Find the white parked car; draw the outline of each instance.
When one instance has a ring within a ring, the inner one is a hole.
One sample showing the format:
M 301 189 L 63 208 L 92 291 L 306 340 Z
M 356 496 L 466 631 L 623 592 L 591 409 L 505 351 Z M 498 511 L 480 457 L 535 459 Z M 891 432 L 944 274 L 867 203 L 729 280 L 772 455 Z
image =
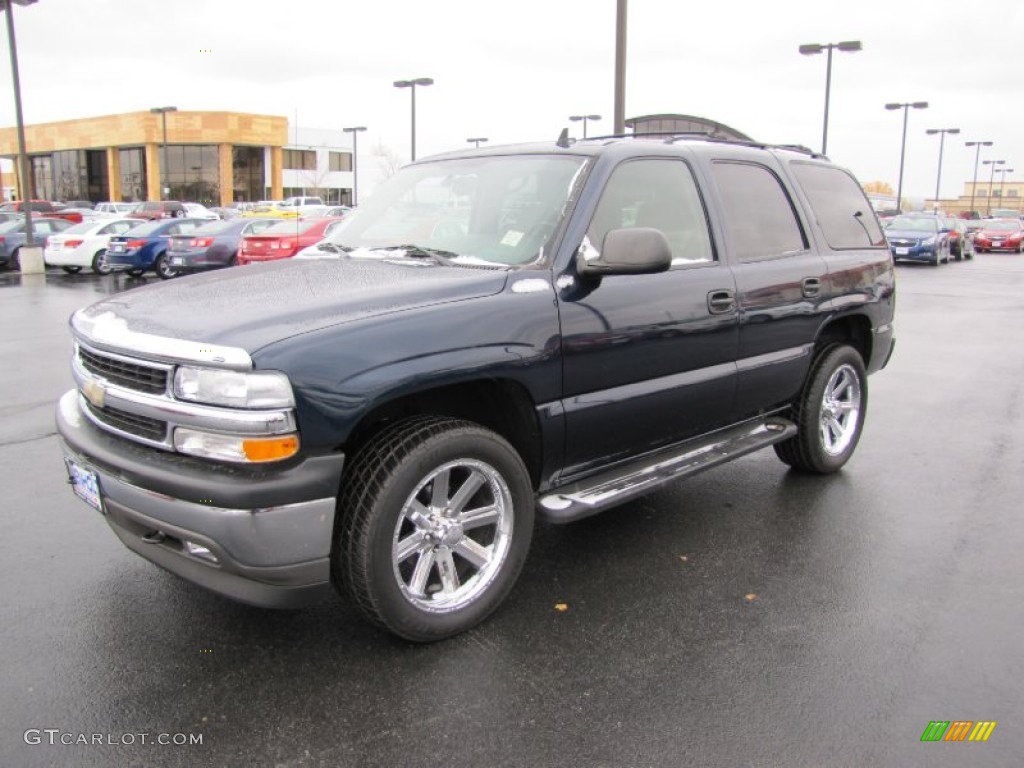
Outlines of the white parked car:
M 94 208 L 94 212 L 97 217 L 101 216 L 109 218 L 126 216 L 132 212 L 139 203 L 127 202 L 100 202 Z
M 60 266 L 70 274 L 79 273 L 83 267 L 88 267 L 96 274 L 108 274 L 112 271 L 106 266 L 105 256 L 110 236 L 124 234 L 146 221 L 139 219 L 124 218 L 116 219 L 102 218 L 77 224 L 57 234 L 50 235 L 44 250 L 44 261 L 46 265 Z
M 195 218 L 213 220 L 219 220 L 220 216 L 216 213 L 210 210 L 201 204 L 186 202 L 183 204 L 189 218 Z

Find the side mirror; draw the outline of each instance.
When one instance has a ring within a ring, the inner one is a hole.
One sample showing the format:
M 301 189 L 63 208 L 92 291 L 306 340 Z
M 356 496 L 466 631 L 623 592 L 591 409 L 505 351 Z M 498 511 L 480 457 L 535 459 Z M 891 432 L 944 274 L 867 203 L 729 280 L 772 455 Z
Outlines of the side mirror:
M 597 277 L 611 275 L 650 274 L 667 271 L 671 267 L 672 257 L 670 247 L 664 235 L 660 230 L 649 228 L 629 228 L 612 230 L 607 233 L 602 244 L 600 254 L 595 256 L 592 248 L 581 248 L 576 257 L 577 273 L 581 276 Z

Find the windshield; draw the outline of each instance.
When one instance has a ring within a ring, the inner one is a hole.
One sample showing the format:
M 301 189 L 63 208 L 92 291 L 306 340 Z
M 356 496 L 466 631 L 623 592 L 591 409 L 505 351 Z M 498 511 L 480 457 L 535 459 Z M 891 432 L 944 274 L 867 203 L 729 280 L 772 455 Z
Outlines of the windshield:
M 146 236 L 154 233 L 166 225 L 168 222 L 161 220 L 155 220 L 138 226 L 129 231 L 131 235 L 141 235 Z
M 1021 228 L 1021 224 L 1019 222 L 1011 221 L 994 221 L 985 225 L 984 229 L 995 231 L 1015 231 Z
M 316 226 L 318 226 L 319 222 L 296 219 L 288 219 L 262 230 L 261 235 L 268 236 L 283 234 L 302 234 Z
M 0 233 L 4 233 L 13 232 L 24 229 L 24 218 L 18 218 L 0 223 Z
M 438 161 L 408 166 L 390 178 L 373 196 L 347 216 L 330 237 L 329 242 L 351 253 L 353 257 L 378 255 L 405 245 L 445 253 L 449 258 L 503 265 L 529 264 L 543 257 L 545 245 L 556 229 L 585 159 L 577 156 L 533 155 L 477 157 Z
M 87 221 L 72 226 L 64 230 L 63 229 L 63 234 L 73 235 L 78 234 L 88 234 L 99 227 L 105 226 L 107 222 L 98 223 L 94 221 Z
M 885 229 L 930 232 L 936 232 L 938 229 L 938 222 L 934 219 L 923 217 L 898 216 L 891 220 Z
M 234 222 L 215 221 L 210 223 L 202 225 L 193 231 L 191 234 L 196 235 L 215 235 L 237 226 Z

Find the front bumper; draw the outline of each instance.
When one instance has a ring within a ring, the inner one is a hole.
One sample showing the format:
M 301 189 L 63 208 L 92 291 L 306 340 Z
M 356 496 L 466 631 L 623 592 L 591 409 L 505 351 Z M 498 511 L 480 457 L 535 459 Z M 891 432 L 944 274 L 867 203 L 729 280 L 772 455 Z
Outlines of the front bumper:
M 899 247 L 891 247 L 891 251 L 893 256 L 894 261 L 903 260 L 934 262 L 936 257 L 936 250 L 938 246 L 903 246 Z
M 316 602 L 331 593 L 330 560 L 336 499 L 344 458 L 343 454 L 311 457 L 283 469 L 255 471 L 230 468 L 133 444 L 97 429 L 80 410 L 78 391 L 70 390 L 59 402 L 56 419 L 64 456 L 97 475 L 107 521 L 125 545 L 148 560 L 188 580 L 235 600 L 264 607 L 292 608 Z M 207 549 L 210 555 L 195 555 L 185 542 Z

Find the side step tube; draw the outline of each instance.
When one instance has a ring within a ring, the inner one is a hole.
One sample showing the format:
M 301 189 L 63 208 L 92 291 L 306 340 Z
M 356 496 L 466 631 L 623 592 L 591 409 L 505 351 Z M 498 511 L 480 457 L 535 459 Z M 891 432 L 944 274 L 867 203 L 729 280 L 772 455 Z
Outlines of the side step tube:
M 584 518 L 648 492 L 668 482 L 691 476 L 718 465 L 792 437 L 797 431 L 796 425 L 788 419 L 775 416 L 744 423 L 679 445 L 670 450 L 650 455 L 617 468 L 552 490 L 538 499 L 537 510 L 539 516 L 548 522 L 565 523 Z

